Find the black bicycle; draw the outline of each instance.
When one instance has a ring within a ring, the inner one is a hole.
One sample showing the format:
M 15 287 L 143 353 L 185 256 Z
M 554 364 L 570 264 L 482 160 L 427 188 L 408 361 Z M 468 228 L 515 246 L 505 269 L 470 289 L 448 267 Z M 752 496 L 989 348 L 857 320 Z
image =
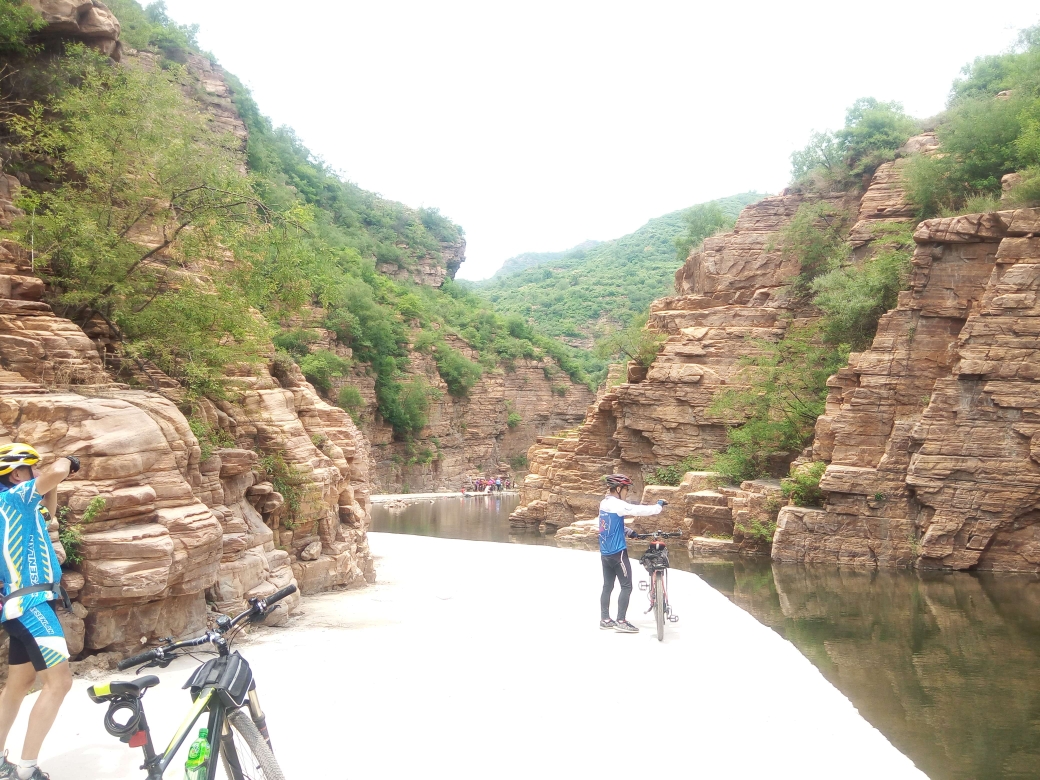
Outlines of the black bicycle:
M 147 772 L 147 780 L 162 780 L 177 751 L 192 732 L 196 723 L 206 712 L 210 750 L 204 775 L 208 780 L 217 778 L 218 754 L 227 780 L 285 780 L 274 756 L 264 714 L 259 702 L 251 669 L 240 653 L 231 651 L 231 645 L 243 624 L 263 620 L 277 602 L 297 591 L 296 585 L 290 585 L 265 598 L 251 598 L 249 608 L 233 618 L 222 616 L 217 619 L 216 628 L 197 638 L 174 643 L 170 637 L 165 644 L 121 661 L 117 668 L 124 670 L 135 666 L 164 668 L 181 655 L 195 655 L 189 650 L 211 644 L 217 657 L 202 663 L 183 686 L 191 692 L 193 704 L 165 751 L 156 755 L 141 700 L 146 691 L 160 682 L 158 677 L 149 675 L 130 681 L 114 681 L 89 687 L 87 693 L 94 702 L 109 704 L 104 723 L 108 732 L 130 746 L 144 748 L 145 763 L 140 768 Z
M 668 550 L 666 545 L 662 540 L 668 538 L 681 538 L 681 532 L 666 533 L 659 530 L 649 534 L 635 534 L 634 538 L 642 539 L 650 538 L 651 540 L 646 551 L 639 560 L 650 576 L 650 582 L 644 581 L 639 582 L 640 590 L 649 590 L 650 607 L 647 612 L 653 611 L 655 615 L 658 641 L 663 641 L 665 621 L 676 622 L 680 619 L 671 609 L 667 595 L 667 575 L 669 567 Z

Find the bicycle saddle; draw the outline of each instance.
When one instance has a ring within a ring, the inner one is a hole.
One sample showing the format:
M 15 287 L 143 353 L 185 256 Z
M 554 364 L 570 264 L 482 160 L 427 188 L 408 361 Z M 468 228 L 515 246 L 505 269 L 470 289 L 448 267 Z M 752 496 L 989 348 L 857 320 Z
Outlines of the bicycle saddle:
M 106 683 L 101 683 L 90 687 L 87 692 L 91 699 L 96 702 L 107 701 L 117 697 L 128 698 L 139 698 L 145 690 L 158 684 L 160 680 L 156 675 L 147 675 L 131 681 L 114 681 Z

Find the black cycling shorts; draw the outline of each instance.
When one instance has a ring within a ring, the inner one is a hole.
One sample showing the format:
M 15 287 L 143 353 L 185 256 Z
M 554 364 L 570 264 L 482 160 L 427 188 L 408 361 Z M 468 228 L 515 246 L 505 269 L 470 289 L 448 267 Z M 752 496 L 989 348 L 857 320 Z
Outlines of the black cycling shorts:
M 5 621 L 1 624 L 10 637 L 10 644 L 8 657 L 10 666 L 31 663 L 36 671 L 42 671 L 69 660 L 69 652 L 64 635 L 56 614 L 50 603 L 44 602 L 27 609 L 20 617 Z

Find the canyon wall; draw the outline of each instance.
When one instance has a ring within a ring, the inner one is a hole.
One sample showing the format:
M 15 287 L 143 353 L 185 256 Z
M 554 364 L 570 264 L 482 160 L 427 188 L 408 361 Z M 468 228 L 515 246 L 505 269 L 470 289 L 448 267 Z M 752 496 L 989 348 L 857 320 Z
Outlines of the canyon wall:
M 814 456 L 830 462 L 821 483 L 828 496 L 823 510 L 788 507 L 781 512 L 772 554 L 776 560 L 787 561 L 1040 572 L 1040 305 L 1040 208 L 929 220 L 918 225 L 911 290 L 900 295 L 899 306 L 884 317 L 870 350 L 851 357 L 848 367 L 831 379 L 827 413 L 818 421 Z
M 59 518 L 82 536 L 64 549 L 55 517 L 50 530 L 64 564 L 62 581 L 73 600 L 73 612 L 59 611 L 74 656 L 101 651 L 125 652 L 155 638 L 188 634 L 204 629 L 213 612 L 236 612 L 248 601 L 295 582 L 303 595 L 339 586 L 359 587 L 375 577 L 367 540 L 369 517 L 368 445 L 346 412 L 325 403 L 293 366 L 287 369 L 272 362 L 231 367 L 226 400 L 187 402 L 179 385 L 146 361 L 122 361 L 114 348 L 115 335 L 92 321 L 89 334 L 71 321 L 58 316 L 45 301 L 48 290 L 27 250 L 10 241 L 0 242 L 0 442 L 25 441 L 38 448 L 46 462 L 65 453 L 79 456 L 84 466 L 58 488 Z M 101 3 L 34 3 L 49 22 L 42 35 L 79 38 L 118 58 L 118 23 Z M 218 129 L 246 140 L 245 127 L 234 110 L 222 72 L 203 57 L 192 57 L 187 67 L 202 89 L 185 91 Z M 21 214 L 14 204 L 20 185 L 15 177 L 0 173 L 0 228 Z M 268 620 L 279 623 L 300 602 L 293 595 Z M 130 67 L 155 67 L 154 55 L 130 53 Z M 112 379 L 119 370 L 146 391 Z M 286 496 L 274 488 L 279 477 L 288 487 Z
M 363 367 L 334 384 L 351 384 L 360 390 L 366 406 L 360 411 L 361 427 L 371 445 L 371 478 L 375 491 L 382 493 L 456 491 L 469 484 L 468 477 L 509 471 L 522 474 L 526 471 L 525 455 L 537 437 L 579 424 L 593 395 L 585 385 L 573 382 L 550 358 L 515 360 L 511 368 L 485 369 L 481 378 L 464 399 L 451 396 L 430 355 L 412 351 L 408 376 L 421 376 L 435 392 L 428 413 L 428 423 L 411 442 L 394 441 L 393 430 L 378 417 L 373 378 L 364 374 Z M 445 342 L 474 361 L 477 354 L 462 340 L 448 335 Z
M 59 317 L 40 299 L 45 286 L 33 276 L 28 253 L 13 243 L 0 244 L 0 441 L 25 441 L 38 448 L 46 461 L 57 455 L 76 454 L 84 467 L 59 487 L 60 514 L 81 525 L 82 541 L 75 552 L 83 559 L 66 567 L 62 580 L 74 601 L 74 613 L 62 613 L 73 652 L 127 649 L 155 637 L 185 634 L 205 627 L 207 610 L 236 611 L 251 597 L 262 596 L 295 581 L 304 594 L 342 585 L 357 586 L 375 577 L 366 537 L 368 518 L 367 446 L 346 412 L 325 404 L 299 374 L 276 379 L 268 365 L 242 366 L 231 379 L 229 401 L 200 403 L 196 413 L 231 446 L 214 448 L 199 441 L 174 398 L 109 381 L 98 347 L 73 323 Z M 291 515 L 260 462 L 261 454 L 277 453 L 306 487 Z M 105 501 L 100 511 L 88 509 L 98 496 Z M 293 596 L 286 603 L 290 610 L 299 599 Z
M 823 199 L 838 209 L 856 212 L 859 200 L 840 193 L 820 197 L 792 193 L 767 198 L 743 210 L 732 232 L 708 238 L 676 274 L 676 295 L 652 303 L 648 328 L 668 336 L 649 369 L 630 363 L 626 381 L 605 391 L 590 406 L 584 423 L 576 430 L 557 436 L 540 438 L 528 455 L 531 472 L 524 481 L 521 505 L 510 520 L 516 525 L 560 527 L 594 516 L 603 492 L 602 476 L 615 471 L 629 474 L 641 490 L 643 468 L 674 464 L 692 454 L 708 455 L 726 444 L 726 429 L 740 421 L 717 415 L 709 409 L 714 398 L 739 371 L 741 358 L 755 351 L 754 341 L 778 341 L 792 322 L 809 315 L 789 293 L 786 286 L 799 271 L 797 259 L 785 256 L 779 245 L 779 234 L 805 201 Z

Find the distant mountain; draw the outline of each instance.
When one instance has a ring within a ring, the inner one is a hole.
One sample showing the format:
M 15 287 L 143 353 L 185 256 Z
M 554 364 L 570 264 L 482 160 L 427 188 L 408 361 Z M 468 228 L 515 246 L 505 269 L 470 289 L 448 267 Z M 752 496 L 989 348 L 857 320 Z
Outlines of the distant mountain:
M 466 283 L 494 304 L 497 311 L 521 316 L 547 333 L 562 338 L 573 345 L 588 349 L 608 324 L 617 325 L 627 324 L 633 317 L 646 311 L 653 300 L 672 292 L 674 272 L 680 267 L 675 241 L 687 231 L 684 209 L 653 219 L 631 234 L 606 242 L 588 242 L 559 253 L 525 253 L 512 258 L 489 280 Z M 713 200 L 728 217 L 735 218 L 744 207 L 763 198 L 762 193 L 750 192 Z
M 601 244 L 602 242 L 591 240 L 587 240 L 567 250 L 554 252 L 529 252 L 514 256 L 506 260 L 490 280 L 499 279 L 535 266 L 572 257 L 577 258 L 583 257 L 587 251 Z

